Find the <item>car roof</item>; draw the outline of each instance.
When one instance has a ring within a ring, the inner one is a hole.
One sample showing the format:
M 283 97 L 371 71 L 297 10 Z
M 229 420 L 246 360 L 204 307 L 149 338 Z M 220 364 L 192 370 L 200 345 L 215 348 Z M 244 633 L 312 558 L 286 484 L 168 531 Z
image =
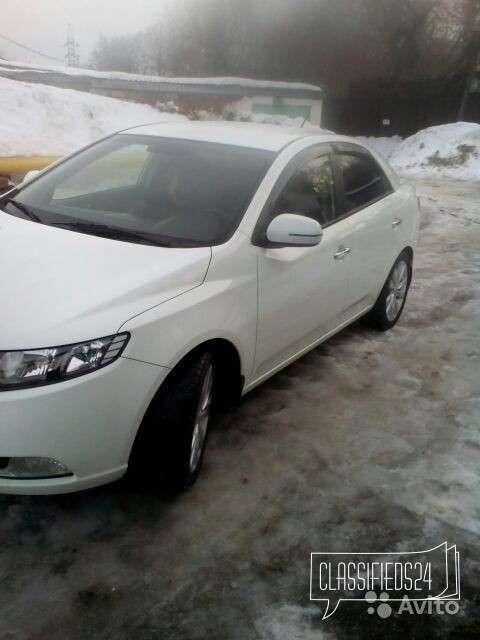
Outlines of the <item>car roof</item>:
M 320 129 L 315 131 L 295 127 L 237 122 L 211 121 L 168 121 L 138 126 L 121 132 L 123 134 L 136 134 L 208 142 L 259 149 L 277 152 L 290 143 L 301 138 L 314 135 L 317 137 L 323 133 Z M 325 139 L 329 134 L 325 133 Z

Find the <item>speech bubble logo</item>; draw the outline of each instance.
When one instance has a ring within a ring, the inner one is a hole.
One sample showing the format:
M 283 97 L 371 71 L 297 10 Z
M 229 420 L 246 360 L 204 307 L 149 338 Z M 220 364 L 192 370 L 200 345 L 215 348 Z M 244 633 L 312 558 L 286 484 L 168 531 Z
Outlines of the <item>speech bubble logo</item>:
M 455 546 L 445 543 L 424 551 L 380 553 L 343 553 L 331 552 L 311 554 L 310 601 L 327 601 L 323 619 L 330 617 L 337 609 L 341 601 L 365 601 L 369 592 L 380 593 L 388 602 L 402 601 L 406 597 L 410 600 L 433 600 L 460 599 L 460 575 L 459 554 Z

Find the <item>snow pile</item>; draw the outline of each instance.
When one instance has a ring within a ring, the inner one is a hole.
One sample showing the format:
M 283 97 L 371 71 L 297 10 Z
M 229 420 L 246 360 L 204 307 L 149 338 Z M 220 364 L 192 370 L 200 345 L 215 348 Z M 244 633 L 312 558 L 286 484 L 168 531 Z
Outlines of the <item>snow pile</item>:
M 184 116 L 161 113 L 152 107 L 128 102 L 78 91 L 58 88 L 40 84 L 32 84 L 0 78 L 0 157 L 11 156 L 63 156 L 110 133 L 136 125 L 169 120 L 185 120 Z
M 432 127 L 422 130 L 398 144 L 389 159 L 391 164 L 399 173 L 423 175 L 432 175 L 463 180 L 480 180 L 480 124 L 460 122 Z
M 200 110 L 193 112 L 193 118 L 199 120 L 214 121 L 223 120 L 241 122 L 245 122 L 301 128 L 314 133 L 331 133 L 315 125 L 301 117 L 292 117 L 281 114 L 272 114 L 254 113 L 240 109 L 236 109 L 230 104 L 225 109 L 222 115 L 220 115 L 214 111 Z
M 356 137 L 360 141 L 366 143 L 376 151 L 381 154 L 384 158 L 389 159 L 402 141 L 402 137 L 396 135 L 392 137 Z

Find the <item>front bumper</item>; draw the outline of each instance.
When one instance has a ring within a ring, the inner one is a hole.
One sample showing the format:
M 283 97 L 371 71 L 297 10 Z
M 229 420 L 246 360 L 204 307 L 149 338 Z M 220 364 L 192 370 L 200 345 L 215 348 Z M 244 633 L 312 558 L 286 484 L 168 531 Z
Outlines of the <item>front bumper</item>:
M 72 476 L 46 479 L 0 479 L 0 493 L 31 494 L 67 493 L 89 488 L 118 479 L 126 472 L 132 444 L 146 410 L 156 391 L 168 373 L 169 369 L 121 357 L 117 361 L 95 372 L 67 381 L 35 388 L 0 392 L 0 457 L 48 457 L 59 461 L 72 472 Z

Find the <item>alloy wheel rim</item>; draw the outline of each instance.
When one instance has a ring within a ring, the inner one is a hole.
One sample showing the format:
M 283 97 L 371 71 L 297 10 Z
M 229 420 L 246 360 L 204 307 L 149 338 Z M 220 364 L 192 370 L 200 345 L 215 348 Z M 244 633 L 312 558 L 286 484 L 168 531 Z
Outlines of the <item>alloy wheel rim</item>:
M 397 263 L 394 269 L 391 276 L 388 287 L 388 292 L 386 298 L 386 313 L 387 319 L 391 322 L 397 318 L 402 308 L 406 296 L 408 283 L 408 268 L 406 262 L 402 260 Z
M 212 397 L 213 379 L 213 365 L 210 364 L 204 378 L 197 407 L 192 435 L 190 455 L 190 471 L 194 474 L 199 464 L 204 446 L 210 413 Z

